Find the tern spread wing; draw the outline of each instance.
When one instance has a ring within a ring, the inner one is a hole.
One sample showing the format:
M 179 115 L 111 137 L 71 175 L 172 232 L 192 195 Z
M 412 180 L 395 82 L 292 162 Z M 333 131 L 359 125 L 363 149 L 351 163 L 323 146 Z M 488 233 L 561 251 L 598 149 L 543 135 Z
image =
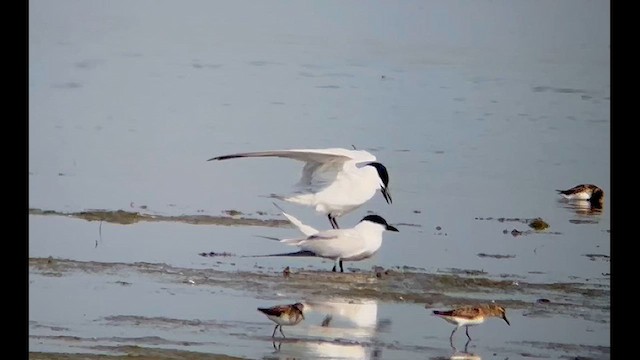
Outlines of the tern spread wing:
M 306 238 L 307 239 L 300 239 L 296 242 L 290 242 L 280 241 L 292 245 L 297 245 L 301 250 L 305 250 L 313 252 L 321 257 L 334 258 L 347 258 L 363 253 L 364 241 L 358 232 L 352 229 L 331 229 L 319 233 Z
M 222 160 L 245 157 L 276 157 L 289 158 L 305 162 L 310 162 L 323 163 L 338 159 L 342 159 L 342 161 L 352 160 L 357 162 L 376 161 L 376 157 L 367 151 L 361 150 L 351 150 L 339 148 L 332 148 L 328 149 L 302 149 L 280 150 L 253 152 L 238 153 L 234 154 L 219 156 L 208 159 L 208 161 L 215 160 Z
M 326 186 L 335 180 L 339 172 L 343 169 L 345 162 L 350 161 L 356 163 L 376 161 L 376 157 L 370 153 L 364 150 L 351 150 L 340 148 L 330 148 L 328 149 L 303 149 L 281 150 L 238 153 L 214 157 L 207 160 L 223 160 L 236 158 L 257 157 L 277 157 L 294 159 L 305 163 L 300 180 L 297 185 L 306 191 L 316 191 Z
M 337 240 L 338 238 L 337 236 L 333 236 L 323 235 L 314 234 L 307 237 L 301 238 L 296 238 L 284 239 L 280 240 L 280 242 L 288 245 L 298 245 L 298 246 L 305 242 L 313 241 L 330 240 Z

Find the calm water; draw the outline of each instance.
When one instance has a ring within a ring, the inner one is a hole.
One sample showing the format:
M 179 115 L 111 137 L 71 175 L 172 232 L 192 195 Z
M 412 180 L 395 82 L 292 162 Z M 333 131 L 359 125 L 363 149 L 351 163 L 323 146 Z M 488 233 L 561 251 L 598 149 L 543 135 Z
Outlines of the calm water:
M 391 206 L 379 194 L 360 209 L 340 219 L 341 226 L 352 226 L 369 211 L 378 213 L 401 230 L 386 234 L 381 250 L 373 259 L 344 265 L 357 271 L 408 266 L 430 273 L 479 269 L 485 277 L 537 283 L 574 282 L 608 288 L 610 265 L 610 119 L 609 2 L 594 1 L 480 1 L 326 2 L 135 1 L 29 1 L 29 207 L 68 213 L 92 209 L 138 211 L 166 215 L 219 215 L 232 208 L 254 217 L 281 218 L 266 195 L 285 191 L 298 179 L 300 163 L 283 159 L 251 159 L 211 163 L 206 159 L 231 152 L 288 148 L 355 147 L 373 152 L 390 170 Z M 272 323 L 254 310 L 258 306 L 287 302 L 305 294 L 261 293 L 170 282 L 139 272 L 83 272 L 54 277 L 30 268 L 30 352 L 99 352 L 100 346 L 123 343 L 174 349 L 191 340 L 188 350 L 252 358 L 313 357 L 387 358 L 450 357 L 450 325 L 429 315 L 423 304 L 377 302 L 367 308 L 374 321 L 364 325 L 335 316 L 335 327 L 318 327 L 327 311 L 309 314 L 309 320 L 287 331 L 292 337 L 275 350 L 271 343 Z M 277 271 L 283 267 L 331 269 L 331 262 L 314 259 L 279 259 L 203 258 L 197 253 L 212 251 L 248 255 L 283 251 L 282 245 L 256 236 L 289 237 L 295 229 L 209 226 L 173 223 L 103 224 L 76 219 L 31 215 L 29 226 L 29 257 L 130 264 L 148 262 L 188 269 L 219 268 L 229 272 L 254 271 L 256 265 Z M 469 331 L 478 334 L 468 349 L 482 357 L 540 354 L 551 357 L 572 356 L 573 345 L 610 347 L 609 321 L 585 316 L 528 316 L 529 309 L 514 309 L 511 328 L 496 319 Z M 555 191 L 583 183 L 595 183 L 607 194 L 603 213 L 587 214 L 560 201 Z M 282 204 L 285 210 L 318 229 L 330 227 L 326 218 L 298 205 Z M 496 220 L 500 218 L 532 219 L 539 216 L 551 225 L 547 232 L 514 237 L 511 230 L 529 230 L 524 222 Z M 359 303 L 372 299 L 334 299 L 328 293 L 322 302 Z M 86 339 L 77 346 L 67 339 L 44 337 L 52 334 Z M 464 332 L 457 333 L 458 350 L 464 350 Z M 201 325 L 185 325 L 175 319 L 203 321 Z M 511 256 L 499 260 L 479 253 Z M 372 326 L 387 318 L 392 326 Z M 167 343 L 144 340 L 153 335 Z M 607 358 L 607 351 L 590 355 Z

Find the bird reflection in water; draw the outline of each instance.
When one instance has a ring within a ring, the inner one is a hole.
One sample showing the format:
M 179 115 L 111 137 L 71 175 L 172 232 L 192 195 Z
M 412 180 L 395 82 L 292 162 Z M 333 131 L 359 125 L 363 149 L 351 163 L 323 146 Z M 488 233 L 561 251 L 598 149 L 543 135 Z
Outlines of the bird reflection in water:
M 480 356 L 474 353 L 469 352 L 468 349 L 469 344 L 471 341 L 471 339 L 468 339 L 465 344 L 464 349 L 463 351 L 459 351 L 451 342 L 450 344 L 453 351 L 452 355 L 448 358 L 451 360 L 481 360 Z
M 563 207 L 576 212 L 576 214 L 585 216 L 598 215 L 602 213 L 604 207 L 605 197 L 604 190 L 595 185 L 589 184 L 580 184 L 570 189 L 564 190 L 556 190 L 562 198 L 558 200 Z
M 378 320 L 378 306 L 376 301 L 369 300 L 339 299 L 334 298 L 329 301 L 321 301 L 317 299 L 302 301 L 305 309 L 305 315 L 309 320 L 305 328 L 306 332 L 304 339 L 300 339 L 294 343 L 287 339 L 281 350 L 288 354 L 296 350 L 295 347 L 300 346 L 304 347 L 301 358 L 317 358 L 366 359 L 380 359 L 382 355 L 382 349 L 378 346 L 375 338 L 378 331 L 383 330 L 390 325 L 390 320 Z

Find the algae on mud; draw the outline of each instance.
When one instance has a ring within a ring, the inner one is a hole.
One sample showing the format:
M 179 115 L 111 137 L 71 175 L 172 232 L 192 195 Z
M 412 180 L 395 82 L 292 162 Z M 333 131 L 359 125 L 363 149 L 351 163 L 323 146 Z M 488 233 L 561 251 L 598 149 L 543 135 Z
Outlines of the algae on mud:
M 43 215 L 73 217 L 90 221 L 102 221 L 125 225 L 134 224 L 142 221 L 153 222 L 169 221 L 174 222 L 179 222 L 198 225 L 246 226 L 283 227 L 293 227 L 288 221 L 276 219 L 263 219 L 239 217 L 242 213 L 238 211 L 232 210 L 224 211 L 230 216 L 194 215 L 186 215 L 174 216 L 156 215 L 120 210 L 95 210 L 65 213 L 63 212 L 30 208 L 29 215 Z
M 77 336 L 82 327 L 73 321 L 53 322 L 47 315 L 30 322 L 30 341 L 39 344 L 29 356 L 35 359 L 121 359 L 133 357 L 144 359 L 236 359 L 248 342 L 262 355 L 248 358 L 276 358 L 280 348 L 275 345 L 271 348 L 271 326 L 249 316 L 239 319 L 237 313 L 253 312 L 255 308 L 234 304 L 246 302 L 280 301 L 292 299 L 323 304 L 334 299 L 342 299 L 349 304 L 375 303 L 381 309 L 393 306 L 408 312 L 422 310 L 408 317 L 421 325 L 429 313 L 425 309 L 495 301 L 521 316 L 520 326 L 525 326 L 524 317 L 536 321 L 562 318 L 594 324 L 601 331 L 609 325 L 609 289 L 606 284 L 562 283 L 534 283 L 512 278 L 493 278 L 489 274 L 452 269 L 447 272 L 429 273 L 415 269 L 374 267 L 371 271 L 355 271 L 344 273 L 290 267 L 289 277 L 285 277 L 279 268 L 254 268 L 250 270 L 224 271 L 214 268 L 196 268 L 172 266 L 162 263 L 136 262 L 132 263 L 84 261 L 47 257 L 31 257 L 29 261 L 29 273 L 39 290 L 57 284 L 96 284 L 96 288 L 86 288 L 86 295 L 95 296 L 102 300 L 104 294 L 138 297 L 143 292 L 162 305 L 156 311 L 146 312 L 147 305 L 142 303 L 123 308 L 120 304 L 108 312 L 100 311 L 101 306 L 88 306 L 96 311 L 81 320 L 98 336 Z M 369 351 L 411 354 L 400 358 L 412 358 L 417 354 L 444 352 L 437 344 L 448 336 L 449 329 L 444 329 L 440 340 L 438 335 L 421 335 L 419 341 L 391 340 L 388 336 L 396 331 L 383 330 L 386 321 L 396 323 L 397 318 L 376 318 L 376 338 L 342 337 L 344 328 L 331 324 L 328 328 L 320 325 L 320 310 L 313 324 L 309 324 L 291 338 L 284 339 L 283 352 L 290 358 L 318 358 L 311 355 L 316 346 L 343 347 Z M 610 348 L 603 346 L 586 346 L 574 351 L 580 343 L 553 343 L 528 338 L 537 344 L 508 345 L 490 351 L 508 354 L 530 354 L 547 358 L 549 353 L 590 354 L 594 358 L 606 358 Z M 164 306 L 190 308 L 196 302 L 208 303 L 199 311 L 174 312 Z M 215 316 L 209 312 L 221 294 L 236 294 L 219 303 L 225 304 Z M 85 317 L 74 308 L 70 310 L 81 319 Z M 229 340 L 236 348 L 226 351 Z M 483 341 L 473 344 L 481 350 Z
M 609 316 L 609 287 L 605 285 L 577 283 L 532 283 L 521 281 L 492 279 L 488 277 L 472 276 L 463 276 L 459 274 L 435 274 L 389 269 L 382 276 L 379 270 L 345 273 L 335 273 L 327 271 L 298 269 L 290 271 L 287 277 L 282 276 L 282 268 L 256 272 L 242 271 L 232 272 L 213 269 L 198 269 L 174 267 L 166 264 L 142 263 L 116 263 L 88 262 L 63 259 L 29 258 L 29 271 L 43 275 L 59 277 L 71 272 L 138 273 L 158 278 L 162 281 L 177 283 L 187 282 L 197 286 L 211 286 L 251 292 L 258 294 L 290 293 L 298 297 L 313 297 L 322 296 L 330 290 L 333 296 L 349 298 L 370 299 L 388 302 L 419 303 L 442 306 L 454 306 L 471 302 L 482 302 L 488 299 L 499 301 L 509 308 L 540 310 L 577 317 L 584 317 L 584 309 L 589 310 L 591 315 L 604 320 Z M 541 296 L 554 300 L 542 310 L 537 305 L 537 299 Z

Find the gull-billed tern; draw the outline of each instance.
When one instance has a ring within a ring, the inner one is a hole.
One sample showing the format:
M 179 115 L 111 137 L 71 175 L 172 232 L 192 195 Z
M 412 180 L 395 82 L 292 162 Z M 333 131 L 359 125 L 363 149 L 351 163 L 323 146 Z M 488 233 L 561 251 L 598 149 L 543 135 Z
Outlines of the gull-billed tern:
M 282 243 L 299 247 L 300 251 L 288 253 L 265 255 L 255 255 L 250 257 L 300 256 L 306 256 L 327 258 L 336 261 L 331 271 L 336 272 L 338 264 L 343 273 L 343 261 L 357 261 L 367 259 L 374 255 L 380 248 L 382 243 L 382 235 L 385 230 L 399 232 L 397 228 L 388 224 L 385 219 L 378 215 L 366 215 L 354 228 L 344 229 L 333 229 L 318 231 L 311 227 L 304 224 L 291 215 L 282 213 L 302 232 L 306 235 L 305 237 L 278 240 Z
M 393 202 L 389 191 L 389 175 L 385 166 L 376 160 L 375 156 L 365 150 L 352 150 L 341 148 L 329 148 L 327 149 L 298 149 L 251 152 L 240 153 L 218 156 L 209 159 L 207 161 L 254 157 L 279 157 L 297 160 L 305 163 L 302 171 L 302 175 L 293 193 L 285 196 L 278 195 L 274 197 L 290 202 L 313 207 L 316 211 L 327 215 L 331 224 L 334 229 L 339 228 L 336 218 L 357 209 L 374 196 L 378 188 L 389 205 Z

